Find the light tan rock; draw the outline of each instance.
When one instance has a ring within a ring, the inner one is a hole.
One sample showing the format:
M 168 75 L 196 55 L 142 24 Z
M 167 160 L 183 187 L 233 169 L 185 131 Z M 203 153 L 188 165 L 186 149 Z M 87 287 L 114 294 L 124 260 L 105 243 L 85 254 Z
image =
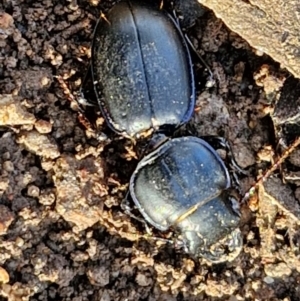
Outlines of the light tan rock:
M 35 118 L 33 114 L 31 114 L 24 109 L 21 105 L 20 100 L 19 98 L 12 95 L 0 95 L 0 126 L 8 126 L 25 125 L 29 125 L 34 124 L 35 120 Z
M 221 19 L 230 29 L 238 34 L 246 40 L 253 47 L 260 53 L 265 53 L 281 64 L 281 67 L 287 69 L 296 77 L 300 78 L 300 43 L 299 36 L 300 16 L 299 1 L 295 0 L 288 1 L 284 0 L 279 0 L 275 2 L 272 0 L 251 0 L 247 3 L 241 0 L 197 0 L 203 5 L 213 10 L 217 17 Z

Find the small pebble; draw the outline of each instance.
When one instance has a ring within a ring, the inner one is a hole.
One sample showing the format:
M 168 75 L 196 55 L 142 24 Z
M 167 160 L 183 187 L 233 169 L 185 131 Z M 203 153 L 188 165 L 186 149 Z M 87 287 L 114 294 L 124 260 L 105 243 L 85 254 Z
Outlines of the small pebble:
M 27 191 L 28 196 L 35 197 L 39 197 L 40 193 L 40 190 L 37 186 L 33 185 L 29 185 Z
M 263 281 L 268 284 L 270 284 L 274 283 L 274 278 L 273 278 L 269 276 L 265 276 L 267 277 L 264 277 Z
M 10 278 L 9 279 L 9 274 L 7 272 L 4 268 L 0 267 L 0 283 L 4 284 L 9 282 Z
M 51 132 L 52 130 L 52 124 L 50 122 L 43 120 L 39 120 L 37 121 L 36 121 L 34 125 L 37 131 L 42 134 L 46 134 Z

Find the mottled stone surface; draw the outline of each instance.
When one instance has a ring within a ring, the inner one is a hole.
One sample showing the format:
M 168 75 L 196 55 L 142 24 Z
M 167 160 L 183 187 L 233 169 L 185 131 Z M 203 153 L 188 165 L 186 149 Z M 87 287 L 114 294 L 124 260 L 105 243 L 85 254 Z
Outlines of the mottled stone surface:
M 247 1 L 235 0 L 197 0 L 202 4 L 213 10 L 217 17 L 222 19 L 225 24 L 232 30 L 237 33 L 246 40 L 253 47 L 260 53 L 266 53 L 276 61 L 280 63 L 282 68 L 286 68 L 296 77 L 300 78 L 300 42 L 299 37 L 300 15 L 300 2 L 295 0 L 291 1 L 281 0 L 277 1 L 269 0 L 250 0 L 248 4 Z

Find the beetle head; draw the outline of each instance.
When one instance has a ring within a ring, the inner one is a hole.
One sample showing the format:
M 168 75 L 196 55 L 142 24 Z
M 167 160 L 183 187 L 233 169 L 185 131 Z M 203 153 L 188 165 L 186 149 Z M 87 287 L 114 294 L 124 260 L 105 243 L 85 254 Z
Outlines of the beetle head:
M 177 232 L 179 233 L 177 246 L 179 246 L 187 253 L 196 257 L 203 257 L 211 262 L 216 263 L 227 261 L 231 261 L 240 253 L 242 246 L 241 232 L 238 228 L 239 220 L 239 212 L 238 204 L 234 198 L 224 193 L 223 194 L 202 206 L 185 218 L 181 220 L 176 224 Z
M 240 253 L 243 245 L 241 233 L 239 229 L 237 228 L 228 235 L 221 240 L 214 244 L 208 246 L 203 238 L 197 232 L 193 231 L 187 231 L 177 239 L 175 246 L 176 248 L 180 248 L 184 250 L 184 252 L 196 258 L 202 257 L 212 263 L 220 263 L 229 261 L 233 261 Z

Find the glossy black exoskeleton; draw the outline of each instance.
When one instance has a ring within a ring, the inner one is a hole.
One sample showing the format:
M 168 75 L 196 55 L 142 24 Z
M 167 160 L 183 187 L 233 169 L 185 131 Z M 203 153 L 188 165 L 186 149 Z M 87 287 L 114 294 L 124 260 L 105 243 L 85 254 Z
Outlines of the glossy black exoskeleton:
M 239 216 L 235 200 L 227 194 L 227 189 L 231 187 L 231 180 L 227 169 L 222 160 L 213 148 L 202 139 L 194 137 L 185 137 L 170 140 L 142 159 L 139 163 L 130 180 L 130 194 L 134 202 L 146 221 L 158 230 L 165 231 L 172 229 L 176 232 L 186 252 L 197 257 L 202 256 L 212 261 L 218 262 L 230 259 L 230 253 L 235 254 L 233 258 L 239 253 L 242 243 L 238 227 Z M 217 247 L 215 244 L 223 240 Z
M 124 1 L 115 5 L 106 16 L 99 21 L 94 32 L 91 63 L 89 71 L 90 79 L 84 82 L 91 84 L 102 112 L 109 126 L 116 132 L 124 136 L 138 138 L 148 132 L 163 133 L 173 131 L 191 118 L 195 102 L 194 79 L 190 54 L 184 38 L 176 22 L 169 14 L 145 4 L 134 1 Z M 129 192 L 136 206 L 146 222 L 161 231 L 174 230 L 177 236 L 176 240 L 187 253 L 196 257 L 202 256 L 214 262 L 224 261 L 236 256 L 241 248 L 241 239 L 238 227 L 239 217 L 234 200 L 226 193 L 231 184 L 230 176 L 224 164 L 214 149 L 202 139 L 191 137 L 185 137 L 166 141 L 159 139 L 155 149 L 141 160 L 131 178 Z M 83 93 L 88 85 L 83 84 Z
M 92 78 L 95 93 L 101 110 L 109 126 L 116 132 L 126 136 L 137 137 L 142 133 L 149 131 L 166 130 L 172 131 L 190 119 L 193 111 L 195 102 L 194 79 L 191 60 L 188 48 L 184 38 L 175 20 L 167 13 L 142 2 L 132 1 L 124 1 L 115 5 L 104 18 L 100 19 L 95 29 L 92 50 L 91 64 L 89 73 Z M 85 92 L 85 87 L 83 87 L 83 95 Z

